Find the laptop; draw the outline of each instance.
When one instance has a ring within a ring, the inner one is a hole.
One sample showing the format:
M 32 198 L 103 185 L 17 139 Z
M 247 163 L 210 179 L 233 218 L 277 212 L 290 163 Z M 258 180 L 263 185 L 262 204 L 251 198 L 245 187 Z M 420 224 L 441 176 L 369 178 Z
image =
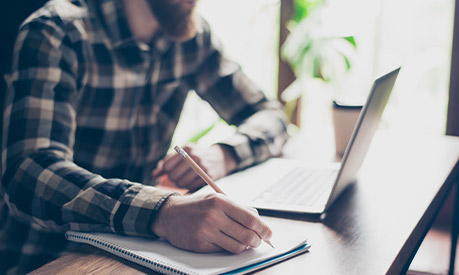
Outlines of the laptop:
M 249 205 L 258 209 L 311 214 L 323 214 L 346 188 L 355 182 L 356 175 L 363 161 L 379 122 L 399 72 L 400 67 L 375 80 L 358 119 L 342 159 L 341 163 L 332 163 L 326 166 L 318 164 L 303 162 L 299 160 L 293 160 L 278 158 L 272 158 L 262 163 L 230 175 L 221 179 L 216 182 L 227 195 L 234 200 L 245 205 Z

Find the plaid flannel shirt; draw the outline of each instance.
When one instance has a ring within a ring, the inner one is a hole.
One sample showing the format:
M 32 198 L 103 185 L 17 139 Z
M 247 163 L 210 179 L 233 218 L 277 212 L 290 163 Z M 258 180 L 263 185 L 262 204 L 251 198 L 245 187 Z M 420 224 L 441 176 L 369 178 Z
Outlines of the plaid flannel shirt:
M 231 147 L 237 159 L 238 168 L 244 168 L 278 154 L 287 138 L 285 119 L 277 103 L 266 99 L 262 92 L 241 72 L 240 67 L 226 59 L 204 20 L 200 21 L 197 37 L 182 43 L 174 42 L 159 31 L 149 45 L 134 40 L 123 13 L 121 0 L 90 0 L 86 1 L 53 0 L 29 17 L 21 26 L 15 46 L 11 73 L 6 76 L 8 87 L 5 106 L 2 152 L 2 175 L 0 205 L 0 272 L 22 273 L 29 271 L 62 254 L 71 244 L 65 240 L 63 234 L 66 230 L 112 232 L 121 234 L 154 237 L 151 225 L 161 204 L 172 193 L 155 187 L 151 172 L 159 161 L 167 152 L 187 94 L 191 89 L 208 102 L 225 121 L 239 127 L 235 134 L 221 143 Z

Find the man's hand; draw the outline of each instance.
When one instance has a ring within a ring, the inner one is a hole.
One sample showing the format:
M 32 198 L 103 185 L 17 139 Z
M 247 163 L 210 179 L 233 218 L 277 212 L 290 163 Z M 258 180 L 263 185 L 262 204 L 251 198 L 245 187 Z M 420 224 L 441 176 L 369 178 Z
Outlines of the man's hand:
M 220 145 L 215 145 L 205 148 L 187 145 L 183 148 L 196 163 L 214 180 L 221 178 L 236 169 L 236 161 L 228 149 Z M 159 177 L 164 175 L 168 176 L 169 180 L 176 184 L 179 188 L 185 188 L 193 192 L 206 184 L 199 176 L 180 156 L 179 154 L 174 153 L 167 156 L 159 162 L 157 168 L 151 173 L 155 177 Z
M 238 253 L 250 247 L 258 247 L 262 240 L 270 240 L 272 233 L 269 227 L 261 221 L 256 211 L 240 206 L 236 204 L 223 195 L 215 193 L 210 194 L 199 194 L 183 196 L 171 196 L 161 208 L 153 225 L 153 232 L 160 237 L 167 240 L 174 246 L 184 249 L 197 252 L 212 252 L 224 250 L 234 253 Z

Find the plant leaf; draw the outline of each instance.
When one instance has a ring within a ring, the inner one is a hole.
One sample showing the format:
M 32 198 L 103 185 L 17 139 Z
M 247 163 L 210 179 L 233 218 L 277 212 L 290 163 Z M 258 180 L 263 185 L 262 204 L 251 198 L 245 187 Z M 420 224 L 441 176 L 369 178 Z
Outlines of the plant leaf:
M 188 141 L 190 143 L 196 144 L 194 143 L 196 143 L 203 137 L 207 134 L 217 125 L 218 121 L 214 123 L 207 128 L 206 128 L 192 136 Z
M 354 37 L 352 36 L 346 36 L 348 37 L 343 37 L 343 39 L 347 41 L 356 49 L 357 49 L 357 44 Z
M 346 69 L 349 70 L 351 69 L 351 63 L 349 59 L 345 56 L 343 56 L 346 64 Z
M 323 79 L 323 77 L 321 71 L 322 61 L 322 57 L 319 53 L 319 55 L 315 56 L 313 60 L 313 71 L 312 73 L 313 77 Z
M 324 5 L 326 2 L 326 0 L 294 0 L 294 10 L 293 14 L 292 19 L 295 22 L 299 22 L 305 18 L 308 17 L 311 12 L 317 8 Z

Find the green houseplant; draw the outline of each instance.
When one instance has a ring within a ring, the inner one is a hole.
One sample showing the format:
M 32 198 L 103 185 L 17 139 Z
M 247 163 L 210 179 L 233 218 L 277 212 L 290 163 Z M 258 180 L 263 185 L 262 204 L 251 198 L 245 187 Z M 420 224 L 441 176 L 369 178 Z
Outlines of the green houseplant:
M 331 22 L 326 22 L 323 15 L 327 7 L 327 0 L 294 0 L 294 12 L 292 18 L 288 23 L 287 27 L 290 32 L 281 48 L 281 54 L 283 59 L 289 63 L 297 79 L 281 93 L 281 99 L 286 102 L 285 111 L 290 118 L 295 108 L 299 98 L 306 92 L 306 83 L 312 81 L 320 81 L 326 84 L 330 84 L 339 82 L 351 68 L 352 62 L 352 57 L 357 47 L 356 41 L 352 35 L 345 35 L 334 32 L 334 30 L 329 28 Z

